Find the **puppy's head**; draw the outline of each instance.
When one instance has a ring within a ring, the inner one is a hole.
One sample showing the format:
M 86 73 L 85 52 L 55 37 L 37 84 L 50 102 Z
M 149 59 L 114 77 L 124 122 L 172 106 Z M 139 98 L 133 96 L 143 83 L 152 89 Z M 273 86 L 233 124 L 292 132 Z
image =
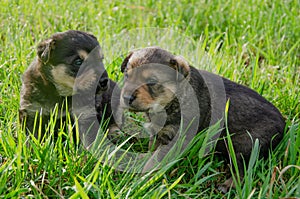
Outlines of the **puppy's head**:
M 125 79 L 124 81 L 124 85 L 121 92 L 121 105 L 128 107 L 133 111 L 146 111 L 155 109 L 157 107 L 164 107 L 172 101 L 176 95 L 178 87 L 183 81 L 189 78 L 190 68 L 188 63 L 180 56 L 173 55 L 167 51 L 157 47 L 150 47 L 135 51 L 126 57 L 121 66 L 121 70 L 124 74 Z
M 73 30 L 69 30 L 69 31 L 57 33 L 53 35 L 48 39 L 38 44 L 37 51 L 38 59 L 39 63 L 39 69 L 46 79 L 51 82 L 55 85 L 60 95 L 65 96 L 69 96 L 73 94 L 73 88 L 76 76 L 79 70 L 83 63 L 88 57 L 89 53 L 91 53 L 95 48 L 99 46 L 97 39 L 92 35 L 88 33 L 80 31 Z M 86 79 L 81 81 L 86 83 L 88 85 L 82 85 L 83 87 L 87 86 L 93 82 L 93 83 L 99 78 L 91 71 L 84 75 Z M 103 74 L 99 82 L 100 86 L 106 87 L 108 82 L 108 78 L 104 68 L 99 62 L 99 67 L 103 67 Z M 101 57 L 104 55 L 98 55 Z

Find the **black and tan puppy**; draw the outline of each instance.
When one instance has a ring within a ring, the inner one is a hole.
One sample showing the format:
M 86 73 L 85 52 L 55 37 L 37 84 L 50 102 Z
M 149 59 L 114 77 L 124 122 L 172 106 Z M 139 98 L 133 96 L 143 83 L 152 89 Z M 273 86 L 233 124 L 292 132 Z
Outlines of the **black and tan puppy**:
M 173 55 L 167 51 L 157 47 L 150 47 L 134 51 L 123 61 L 121 69 L 125 78 L 124 85 L 121 91 L 121 104 L 133 111 L 140 112 L 155 112 L 157 108 L 164 109 L 167 115 L 163 126 L 156 135 L 156 140 L 155 147 L 166 145 L 171 141 L 179 130 L 182 117 L 181 110 L 185 107 L 189 107 L 190 113 L 195 115 L 194 109 L 199 111 L 198 124 L 197 132 L 201 131 L 209 126 L 212 119 L 212 100 L 219 101 L 215 97 L 211 95 L 207 82 L 205 81 L 206 77 L 220 79 L 224 90 L 225 99 L 230 101 L 228 113 L 228 129 L 230 133 L 237 159 L 240 174 L 243 175 L 243 158 L 247 161 L 251 153 L 253 145 L 253 140 L 258 139 L 260 146 L 260 152 L 262 156 L 267 156 L 268 152 L 271 147 L 276 147 L 282 138 L 284 133 L 285 123 L 281 113 L 269 102 L 253 90 L 229 80 L 207 72 L 199 70 L 191 66 L 183 57 Z M 217 143 L 216 150 L 222 153 L 226 158 L 230 158 L 224 139 L 220 139 Z M 232 185 L 232 179 L 228 179 L 221 188 L 225 191 Z M 191 101 L 191 90 L 188 86 L 192 87 L 193 92 L 196 96 L 195 103 Z M 226 137 L 226 131 L 222 130 L 219 138 Z M 225 112 L 225 105 L 224 109 L 218 111 Z M 165 67 L 172 69 L 167 71 Z M 150 142 L 155 141 L 152 138 Z
M 83 96 L 89 98 L 93 98 L 95 106 L 93 110 L 99 113 L 91 113 L 94 117 L 96 114 L 101 121 L 103 108 L 106 104 L 110 107 L 110 99 L 111 93 L 115 85 L 115 83 L 109 79 L 102 63 L 103 56 L 100 50 L 99 44 L 95 36 L 85 32 L 73 30 L 64 32 L 56 33 L 49 38 L 39 43 L 37 47 L 37 56 L 22 76 L 22 86 L 20 96 L 20 103 L 19 116 L 22 124 L 26 119 L 26 129 L 38 137 L 38 126 L 41 125 L 42 129 L 42 135 L 49 121 L 51 113 L 56 105 L 60 115 L 65 115 L 64 111 L 61 111 L 61 107 L 67 100 L 69 111 L 71 111 L 72 103 L 72 97 L 78 93 L 82 94 L 85 93 L 92 96 Z M 40 118 L 35 115 L 42 117 L 42 124 L 39 123 Z M 110 114 L 108 111 L 105 117 L 108 118 Z M 77 81 L 76 88 L 74 88 L 75 81 Z M 97 76 L 99 74 L 103 75 L 101 77 Z M 107 110 L 112 110 L 108 106 Z M 77 73 L 81 70 L 81 74 Z M 91 90 L 96 87 L 98 89 Z

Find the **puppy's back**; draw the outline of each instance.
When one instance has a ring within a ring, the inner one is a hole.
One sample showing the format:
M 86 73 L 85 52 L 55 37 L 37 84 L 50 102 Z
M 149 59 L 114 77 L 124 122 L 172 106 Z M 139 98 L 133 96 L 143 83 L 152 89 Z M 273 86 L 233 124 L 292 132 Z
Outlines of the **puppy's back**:
M 279 143 L 282 140 L 285 127 L 285 122 L 283 117 L 277 108 L 271 103 L 263 97 L 253 90 L 245 86 L 236 83 L 222 77 L 226 95 L 226 100 L 229 100 L 228 119 L 228 129 L 232 136 L 231 138 L 235 149 L 236 154 L 243 153 L 244 158 L 248 159 L 252 150 L 255 139 L 258 139 L 260 144 L 260 154 L 265 157 L 267 156 L 271 147 L 274 149 Z M 217 150 L 227 153 L 226 147 L 222 142 L 217 145 Z M 221 137 L 226 135 L 226 131 L 222 131 Z

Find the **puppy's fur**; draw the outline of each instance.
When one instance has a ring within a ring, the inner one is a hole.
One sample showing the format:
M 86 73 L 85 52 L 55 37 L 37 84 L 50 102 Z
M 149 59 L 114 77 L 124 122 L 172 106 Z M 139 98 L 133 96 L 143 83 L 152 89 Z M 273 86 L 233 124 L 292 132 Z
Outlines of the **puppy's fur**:
M 180 109 L 182 105 L 176 97 L 174 93 L 178 93 L 184 101 L 188 102 L 190 97 L 188 91 L 189 89 L 181 82 L 186 81 L 191 85 L 197 97 L 199 109 L 202 112 L 198 122 L 198 133 L 209 126 L 212 114 L 212 100 L 206 83 L 204 77 L 208 75 L 215 77 L 219 77 L 207 72 L 199 70 L 193 67 L 182 57 L 173 55 L 167 51 L 157 47 L 150 47 L 135 51 L 128 55 L 122 64 L 121 69 L 124 73 L 125 78 L 124 85 L 121 91 L 121 104 L 128 107 L 131 111 L 146 112 L 153 111 L 159 105 L 163 107 L 167 114 L 165 125 L 157 134 L 155 147 L 168 144 L 174 138 L 180 127 L 181 114 Z M 228 113 L 228 129 L 230 133 L 237 159 L 240 174 L 243 175 L 243 157 L 247 162 L 251 153 L 253 144 L 252 140 L 258 139 L 260 144 L 260 152 L 262 156 L 267 156 L 270 147 L 276 147 L 282 138 L 284 133 L 285 123 L 281 113 L 269 102 L 253 90 L 224 78 L 220 77 L 224 87 L 227 101 L 230 98 L 230 103 Z M 222 153 L 224 157 L 229 158 L 228 152 L 224 138 L 217 142 L 216 150 Z M 146 64 L 152 63 L 161 64 L 170 67 L 175 71 L 166 73 L 160 66 L 156 65 L 152 67 L 140 67 Z M 224 192 L 232 185 L 232 179 L 228 179 L 221 187 Z M 222 130 L 220 137 L 226 138 L 226 131 Z M 178 79 L 178 73 L 182 75 L 185 80 Z M 149 141 L 153 142 L 154 138 Z
M 37 130 L 40 124 L 42 128 L 42 135 L 50 118 L 50 114 L 56 105 L 59 110 L 67 100 L 69 111 L 71 111 L 72 101 L 73 89 L 76 77 L 79 69 L 92 51 L 99 46 L 97 39 L 92 35 L 85 32 L 73 30 L 64 32 L 56 33 L 49 38 L 39 43 L 37 47 L 37 56 L 22 76 L 22 86 L 20 96 L 20 101 L 19 118 L 22 125 L 26 119 L 26 127 L 27 131 L 32 132 L 37 137 Z M 115 83 L 109 79 L 103 65 L 100 64 L 90 70 L 86 71 L 78 77 L 80 82 L 77 89 L 79 91 L 87 90 L 93 85 L 97 85 L 96 97 L 96 106 L 94 109 L 98 111 L 98 120 L 101 120 L 103 108 L 106 104 L 109 106 L 111 93 Z M 95 70 L 101 71 L 102 75 L 100 79 L 96 76 Z M 105 118 L 109 117 L 111 108 L 108 106 Z M 42 124 L 39 123 L 40 118 L 35 115 L 42 116 Z M 35 118 L 37 119 L 36 127 L 34 130 Z M 65 115 L 64 110 L 58 115 Z M 97 55 L 100 57 L 103 55 Z

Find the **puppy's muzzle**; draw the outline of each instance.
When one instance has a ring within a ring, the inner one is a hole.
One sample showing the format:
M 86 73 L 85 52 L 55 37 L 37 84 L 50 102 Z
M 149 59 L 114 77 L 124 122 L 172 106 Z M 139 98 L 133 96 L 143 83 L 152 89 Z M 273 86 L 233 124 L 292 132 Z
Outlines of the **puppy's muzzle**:
M 107 87 L 108 85 L 108 83 L 109 79 L 107 78 L 101 78 L 99 82 L 100 87 L 103 88 Z
M 97 91 L 101 91 L 99 90 L 103 91 L 107 90 L 109 86 L 109 78 L 107 77 L 103 77 L 99 80 L 98 84 Z
M 130 106 L 131 104 L 132 106 L 133 101 L 137 98 L 133 95 L 127 94 L 123 94 L 123 97 L 125 104 Z

